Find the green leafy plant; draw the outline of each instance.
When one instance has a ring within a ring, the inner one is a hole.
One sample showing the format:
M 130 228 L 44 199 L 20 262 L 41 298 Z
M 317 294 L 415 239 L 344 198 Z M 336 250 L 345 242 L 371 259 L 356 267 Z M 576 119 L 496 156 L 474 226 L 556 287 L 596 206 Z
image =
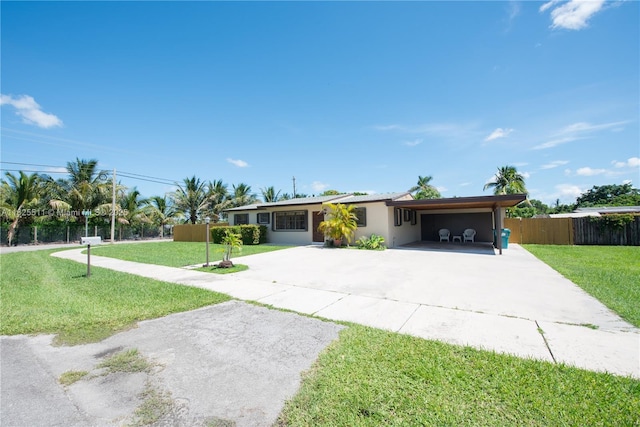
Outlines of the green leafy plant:
M 628 224 L 635 220 L 635 215 L 631 214 L 608 214 L 600 217 L 589 217 L 589 221 L 596 223 L 597 227 L 601 230 L 607 229 L 612 230 L 621 230 Z
M 364 236 L 357 240 L 357 245 L 359 249 L 375 250 L 384 250 L 385 248 L 384 244 L 385 239 L 379 235 L 373 234 L 368 238 Z
M 354 212 L 357 206 L 353 205 L 348 205 L 327 203 L 325 206 L 328 212 L 326 220 L 321 222 L 318 228 L 318 231 L 322 232 L 325 236 L 331 238 L 337 246 L 339 246 L 338 242 L 345 238 L 348 244 L 350 243 L 357 228 L 357 217 Z
M 224 248 L 223 262 L 230 262 L 231 256 L 234 250 L 241 251 L 242 247 L 242 242 L 241 235 L 232 231 L 231 229 L 226 229 L 225 236 L 222 241 Z
M 244 245 L 256 245 L 266 243 L 267 228 L 263 225 L 249 224 L 250 225 L 228 226 L 217 226 L 211 228 L 211 241 L 218 244 L 222 243 L 227 231 L 230 230 L 235 233 L 240 234 L 242 243 Z

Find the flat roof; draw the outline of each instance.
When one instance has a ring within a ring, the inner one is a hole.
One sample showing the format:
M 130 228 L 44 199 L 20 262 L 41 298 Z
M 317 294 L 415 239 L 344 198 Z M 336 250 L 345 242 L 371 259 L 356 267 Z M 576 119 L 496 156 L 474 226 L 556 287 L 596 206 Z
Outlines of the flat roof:
M 511 194 L 507 195 L 478 196 L 430 199 L 407 200 L 401 201 L 388 201 L 386 206 L 391 206 L 408 209 L 417 210 L 434 210 L 457 209 L 489 208 L 494 209 L 498 207 L 513 207 L 526 200 L 526 194 Z

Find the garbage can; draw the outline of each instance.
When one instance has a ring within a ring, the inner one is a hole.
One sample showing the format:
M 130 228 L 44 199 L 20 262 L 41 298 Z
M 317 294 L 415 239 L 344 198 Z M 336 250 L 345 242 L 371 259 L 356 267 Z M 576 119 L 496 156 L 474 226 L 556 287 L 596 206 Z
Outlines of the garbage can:
M 508 246 L 508 242 L 511 231 L 511 230 L 507 228 L 503 228 L 502 230 L 501 228 L 502 248 L 507 250 Z M 497 246 L 497 234 L 495 229 L 493 229 L 493 235 L 494 239 L 493 243 L 496 248 Z
M 502 231 L 501 235 L 502 237 L 502 247 L 503 249 L 507 249 L 508 247 L 509 235 L 510 237 L 511 230 L 507 228 L 503 228 Z

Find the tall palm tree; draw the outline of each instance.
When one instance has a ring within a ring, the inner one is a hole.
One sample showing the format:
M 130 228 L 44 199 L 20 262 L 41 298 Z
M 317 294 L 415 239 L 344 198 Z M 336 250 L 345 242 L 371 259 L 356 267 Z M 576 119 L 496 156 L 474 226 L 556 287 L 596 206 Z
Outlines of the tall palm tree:
M 512 166 L 505 166 L 498 168 L 498 171 L 492 181 L 488 182 L 484 185 L 483 190 L 490 188 L 493 188 L 494 195 L 517 194 L 525 194 L 527 193 L 524 176 L 517 172 L 516 168 Z
M 440 198 L 442 197 L 439 191 L 433 186 L 430 183 L 432 176 L 419 176 L 417 184 L 408 190 L 411 193 L 415 193 L 414 196 L 415 199 L 429 199 Z
M 182 185 L 178 185 L 178 189 L 171 195 L 176 210 L 187 218 L 188 221 L 195 225 L 201 212 L 207 208 L 209 202 L 208 201 L 205 189 L 206 183 L 202 181 L 194 175 L 193 177 L 184 179 Z
M 172 224 L 177 214 L 177 212 L 173 205 L 172 201 L 165 196 L 154 196 L 146 200 L 145 206 L 144 208 L 148 217 L 160 227 L 160 237 L 164 238 L 164 229 L 165 225 Z
M 140 199 L 140 192 L 134 187 L 133 189 L 124 194 L 124 195 L 119 202 L 121 209 L 121 214 L 117 220 L 122 224 L 126 224 L 132 226 L 137 223 L 149 223 L 150 221 L 147 216 L 144 207 L 147 203 L 147 199 Z
M 2 216 L 12 221 L 10 222 L 7 235 L 9 245 L 11 245 L 16 229 L 20 223 L 31 216 L 23 212 L 30 208 L 35 208 L 41 194 L 40 177 L 35 173 L 28 175 L 21 170 L 18 177 L 6 171 L 6 180 L 2 180 L 2 196 L 1 200 Z
M 209 204 L 207 210 L 206 215 L 212 218 L 214 222 L 219 221 L 223 215 L 223 211 L 232 204 L 230 198 L 229 200 L 228 186 L 221 180 L 208 181 L 206 192 Z
M 355 213 L 357 206 L 353 205 L 350 205 L 326 203 L 327 215 L 327 219 L 321 222 L 317 230 L 321 232 L 326 236 L 332 238 L 337 245 L 341 245 L 338 242 L 345 238 L 349 244 L 353 237 L 357 228 L 357 217 Z
M 251 188 L 248 184 L 241 183 L 240 184 L 232 186 L 232 192 L 231 196 L 232 200 L 232 205 L 235 207 L 247 205 L 255 203 L 258 200 L 255 194 L 251 193 Z
M 75 211 L 79 212 L 79 218 L 84 220 L 83 210 L 92 210 L 102 206 L 106 206 L 111 197 L 111 187 L 107 182 L 108 175 L 106 171 L 99 170 L 97 167 L 98 161 L 94 159 L 87 160 L 76 158 L 76 162 L 68 162 L 66 168 L 69 174 L 69 178 L 56 181 L 57 190 L 53 190 L 55 195 L 51 199 L 50 203 L 53 208 Z M 53 183 L 49 182 L 50 188 Z
M 260 190 L 263 198 L 264 203 L 269 203 L 276 202 L 280 200 L 280 191 L 276 192 L 274 187 L 270 185 L 270 187 L 263 188 Z

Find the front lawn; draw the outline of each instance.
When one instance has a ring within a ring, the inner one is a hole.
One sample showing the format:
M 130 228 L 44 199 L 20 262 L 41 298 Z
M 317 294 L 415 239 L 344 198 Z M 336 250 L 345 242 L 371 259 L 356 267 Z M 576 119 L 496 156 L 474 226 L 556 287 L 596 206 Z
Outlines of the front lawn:
M 286 405 L 277 424 L 281 426 L 582 426 L 636 426 L 640 424 L 640 381 L 622 377 L 489 352 L 427 340 L 356 325 L 352 325 L 341 332 L 340 339 L 323 352 L 314 366 L 305 376 L 301 389 Z
M 534 255 L 603 303 L 633 325 L 640 327 L 640 247 L 634 246 L 576 246 L 554 245 L 532 245 L 528 244 L 522 246 Z
M 58 334 L 57 343 L 74 344 L 99 341 L 142 320 L 161 317 L 167 314 L 186 311 L 229 300 L 228 296 L 206 290 L 163 282 L 101 268 L 93 267 L 91 277 L 86 279 L 86 265 L 49 256 L 54 250 L 12 253 L 0 255 L 0 266 L 2 278 L 0 286 L 0 299 L 2 307 L 0 314 L 0 335 L 51 333 Z
M 174 267 L 182 267 L 191 265 L 204 264 L 206 260 L 206 243 L 202 242 L 147 242 L 143 243 L 104 245 L 91 248 L 91 254 L 130 261 Z M 238 257 L 285 249 L 290 246 L 260 245 L 244 245 L 240 252 L 234 251 L 232 260 Z M 209 262 L 213 263 L 222 260 L 224 245 L 209 244 Z

